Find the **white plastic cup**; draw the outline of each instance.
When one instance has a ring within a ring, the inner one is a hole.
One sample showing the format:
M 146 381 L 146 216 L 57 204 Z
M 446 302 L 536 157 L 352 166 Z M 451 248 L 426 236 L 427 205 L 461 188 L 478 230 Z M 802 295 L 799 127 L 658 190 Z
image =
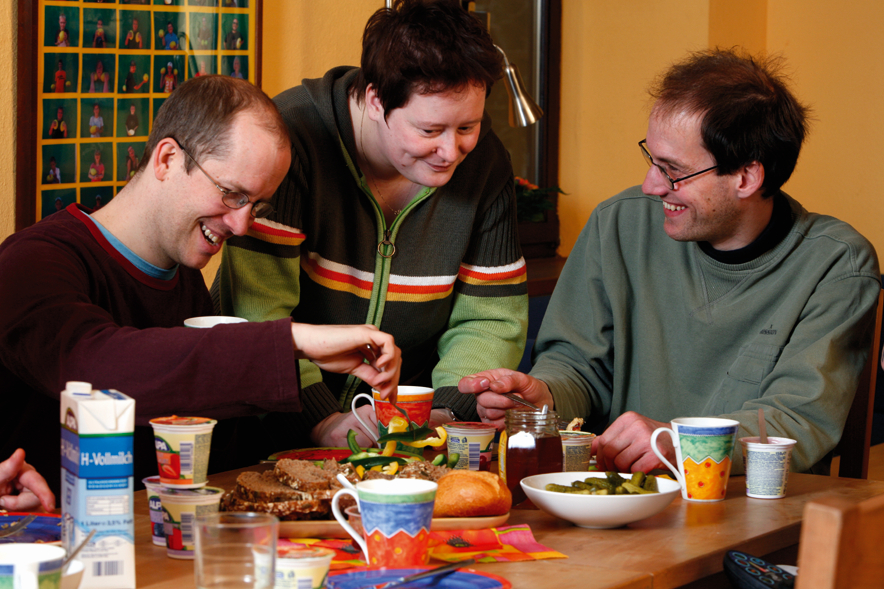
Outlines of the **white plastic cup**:
M 162 486 L 159 476 L 153 476 L 142 479 L 142 483 L 145 485 L 148 496 L 152 538 L 153 544 L 165 547 L 166 543 L 164 532 L 163 512 L 161 498 L 159 494 L 159 490 Z
M 489 471 L 492 457 L 492 444 L 497 429 L 493 426 L 479 422 L 451 422 L 444 425 L 447 432 L 447 444 L 448 456 L 452 456 L 455 452 L 459 455 L 458 460 L 453 468 L 457 469 Z
M 195 534 L 195 522 L 197 517 L 217 513 L 219 509 L 220 500 L 224 492 L 221 488 L 207 486 L 196 489 L 187 489 L 163 487 L 158 490 L 161 498 L 164 518 L 164 530 L 167 552 L 167 556 L 177 559 L 193 559 L 196 545 Z
M 748 497 L 764 499 L 776 499 L 785 497 L 791 458 L 791 452 L 797 441 L 793 439 L 774 437 L 768 437 L 768 444 L 762 444 L 759 437 L 746 437 L 740 438 L 746 474 L 746 493 Z
M 186 319 L 183 324 L 187 327 L 196 328 L 211 328 L 223 324 L 231 324 L 247 322 L 249 321 L 243 318 L 228 316 L 201 316 Z
M 59 589 L 61 582 L 62 573 L 61 566 L 66 554 L 65 550 L 59 546 L 35 543 L 0 544 L 0 587 L 19 589 Z
M 185 417 L 171 416 L 150 420 L 154 433 L 160 483 L 165 486 L 181 488 L 198 488 L 206 485 L 212 432 L 217 420 L 199 417 Z
M 277 553 L 275 580 L 274 589 L 300 589 L 308 587 L 312 589 L 319 589 L 325 587 L 331 563 L 335 552 L 327 548 L 317 547 L 279 547 Z

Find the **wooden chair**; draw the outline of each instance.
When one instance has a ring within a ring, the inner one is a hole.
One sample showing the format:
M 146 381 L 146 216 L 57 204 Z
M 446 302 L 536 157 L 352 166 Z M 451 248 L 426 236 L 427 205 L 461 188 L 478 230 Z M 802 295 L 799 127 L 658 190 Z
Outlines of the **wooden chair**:
M 881 555 L 881 550 L 884 545 L 884 494 L 857 503 L 836 497 L 829 497 L 810 502 L 805 506 L 799 545 L 798 572 L 795 589 L 854 589 L 880 587 L 884 586 L 884 559 Z
M 840 456 L 838 476 L 843 477 L 864 479 L 868 478 L 868 470 L 871 434 L 877 376 L 877 368 L 881 358 L 880 350 L 882 321 L 882 308 L 884 308 L 884 289 L 879 294 L 871 350 L 867 363 L 862 372 L 857 389 L 845 426 L 841 439 L 835 449 L 835 455 Z

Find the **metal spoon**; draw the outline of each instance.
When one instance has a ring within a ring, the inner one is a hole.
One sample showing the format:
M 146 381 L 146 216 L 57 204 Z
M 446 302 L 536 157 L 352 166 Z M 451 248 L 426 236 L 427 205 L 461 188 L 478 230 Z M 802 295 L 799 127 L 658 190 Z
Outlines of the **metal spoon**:
M 80 551 L 88 544 L 95 534 L 97 530 L 93 529 L 86 537 L 65 559 L 62 564 L 62 574 L 66 573 L 68 567 L 73 560 Z
M 0 538 L 12 535 L 23 529 L 36 519 L 37 515 L 33 514 L 25 517 L 11 524 L 0 532 Z
M 517 403 L 522 405 L 533 409 L 536 411 L 541 411 L 541 408 L 526 400 L 518 396 L 513 393 L 503 393 L 503 397 L 504 396 Z

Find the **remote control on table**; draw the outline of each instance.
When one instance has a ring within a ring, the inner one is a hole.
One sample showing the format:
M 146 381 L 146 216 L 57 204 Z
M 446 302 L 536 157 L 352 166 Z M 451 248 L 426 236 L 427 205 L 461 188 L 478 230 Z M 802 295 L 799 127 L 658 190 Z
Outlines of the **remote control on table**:
M 725 556 L 723 565 L 726 576 L 737 589 L 790 589 L 794 587 L 795 579 L 794 575 L 760 558 L 737 551 L 728 551 Z

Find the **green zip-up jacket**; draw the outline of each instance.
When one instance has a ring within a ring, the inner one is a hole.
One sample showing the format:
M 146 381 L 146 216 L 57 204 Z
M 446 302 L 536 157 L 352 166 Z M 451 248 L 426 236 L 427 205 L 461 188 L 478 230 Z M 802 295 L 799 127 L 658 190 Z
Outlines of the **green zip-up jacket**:
M 436 391 L 434 406 L 448 406 L 461 419 L 477 420 L 474 397 L 456 392 L 460 377 L 485 369 L 517 366 L 525 345 L 527 322 L 527 291 L 525 265 L 517 239 L 513 174 L 508 154 L 485 117 L 477 144 L 444 187 L 423 190 L 389 227 L 361 172 L 356 167 L 356 146 L 348 105 L 348 90 L 357 69 L 342 66 L 274 98 L 290 129 L 293 142 L 291 169 L 274 197 L 275 212 L 270 218 L 256 221 L 247 236 L 227 240 L 214 291 L 222 312 L 261 322 L 291 315 L 294 321 L 316 324 L 372 324 L 393 335 L 404 356 L 400 384 L 432 386 Z M 348 409 L 353 395 L 370 389 L 355 377 L 322 372 L 310 362 L 301 362 L 303 413 L 291 427 L 310 428 L 332 412 Z
M 696 242 L 677 242 L 666 235 L 660 198 L 644 195 L 636 186 L 596 207 L 563 269 L 539 332 L 532 375 L 549 384 L 557 412 L 566 419 L 585 416 L 597 432 L 628 410 L 665 423 L 676 417 L 720 416 L 741 422 L 738 437 L 758 435 L 757 410 L 763 406 L 770 435 L 796 439 L 791 468 L 796 471 L 809 471 L 837 445 L 870 347 L 874 314 L 881 285 L 877 257 L 871 244 L 848 224 L 827 216 L 810 213 L 788 197 L 793 219 L 791 230 L 774 248 L 746 264 L 721 264 L 704 253 Z M 744 472 L 738 443 L 731 472 Z

